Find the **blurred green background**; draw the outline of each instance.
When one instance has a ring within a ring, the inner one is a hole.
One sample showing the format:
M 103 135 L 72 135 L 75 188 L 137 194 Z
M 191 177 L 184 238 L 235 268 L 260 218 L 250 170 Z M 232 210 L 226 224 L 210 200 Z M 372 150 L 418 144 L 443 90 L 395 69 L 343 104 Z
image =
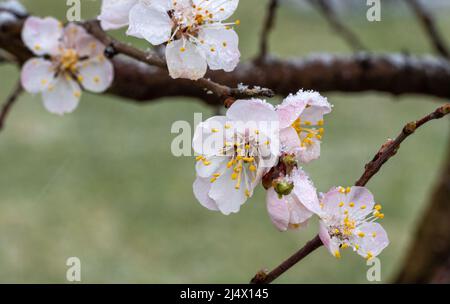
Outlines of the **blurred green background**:
M 193 158 L 174 158 L 170 151 L 171 140 L 175 137 L 169 130 L 175 120 L 193 121 L 193 112 L 202 112 L 205 118 L 213 114 L 213 110 L 195 99 L 166 99 L 140 106 L 114 97 L 84 94 L 79 107 L 73 114 L 62 117 L 52 115 L 45 111 L 39 97 L 26 94 L 21 97 L 8 119 L 6 128 L 0 135 L 0 282 L 66 282 L 66 258 L 78 256 L 82 263 L 82 283 L 245 283 L 262 267 L 272 268 L 314 236 L 317 230 L 317 221 L 312 221 L 306 230 L 280 234 L 272 225 L 266 213 L 264 191 L 260 188 L 237 215 L 226 216 L 204 209 L 193 197 L 191 186 L 195 175 Z M 320 190 L 325 191 L 334 185 L 350 185 L 360 176 L 366 163 L 385 140 L 396 135 L 405 122 L 418 118 L 431 111 L 439 104 L 435 98 L 406 96 L 398 98 L 376 93 L 352 94 L 326 94 L 335 106 L 326 121 L 326 132 L 321 159 L 305 167 Z M 399 152 L 368 185 L 378 201 L 383 204 L 386 217 L 383 222 L 392 243 L 381 255 L 383 281 L 388 282 L 401 265 L 405 251 L 423 211 L 444 154 L 449 121 L 437 121 L 426 126 L 404 144 Z M 315 12 L 286 4 L 281 8 L 276 29 L 271 37 L 271 48 L 276 55 L 284 57 L 305 55 L 315 52 L 349 53 L 348 47 Z M 382 10 L 382 22 L 368 23 L 363 10 L 343 17 L 372 50 L 419 53 L 431 52 L 426 36 L 406 7 Z M 341 260 L 336 260 L 322 247 L 276 281 L 282 283 L 366 283 L 366 260 L 346 250 Z M 236 16 L 242 23 L 238 30 L 244 60 L 256 54 L 261 22 L 267 0 L 242 0 Z M 31 12 L 41 16 L 52 15 L 65 19 L 66 1 L 44 0 L 28 0 L 23 2 Z M 0 66 L 0 96 L 2 101 L 18 77 L 18 71 L 12 66 Z M 100 1 L 82 1 L 83 19 L 92 18 L 98 11 Z M 450 19 L 444 17 L 447 11 L 440 10 L 439 25 L 441 29 L 450 29 Z M 144 43 L 129 39 L 145 48 Z M 450 42 L 450 30 L 445 33 Z

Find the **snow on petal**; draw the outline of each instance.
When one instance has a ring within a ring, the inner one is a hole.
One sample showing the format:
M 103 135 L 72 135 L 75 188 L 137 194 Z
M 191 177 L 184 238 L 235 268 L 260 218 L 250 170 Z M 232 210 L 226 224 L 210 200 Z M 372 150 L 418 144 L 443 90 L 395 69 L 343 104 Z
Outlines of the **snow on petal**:
M 201 78 L 206 74 L 207 68 L 207 63 L 204 55 L 195 45 L 188 41 L 176 40 L 176 41 L 169 43 L 166 48 L 166 60 L 170 76 L 175 79 L 180 78 L 185 78 L 193 80 L 197 80 Z
M 101 14 L 98 16 L 98 20 L 100 20 L 102 28 L 105 30 L 117 29 L 125 26 L 129 24 L 129 13 L 132 7 L 137 4 L 139 0 L 102 0 Z
M 293 193 L 295 194 L 301 204 L 305 207 L 312 212 L 316 213 L 320 213 L 320 204 L 316 188 L 315 187 L 306 172 L 301 169 L 294 169 L 291 174 L 294 185 Z
M 277 106 L 276 109 L 279 117 L 280 123 L 280 128 L 286 128 L 291 126 L 300 116 L 305 109 L 307 104 L 307 101 L 298 97 L 298 95 L 292 95 L 292 94 L 283 100 L 282 104 Z
M 55 71 L 51 62 L 40 58 L 32 58 L 25 63 L 22 68 L 21 73 L 21 82 L 23 87 L 27 92 L 32 93 L 37 93 L 41 92 L 47 88 L 49 84 L 53 81 Z
M 34 17 L 28 17 L 25 22 L 22 31 L 22 39 L 26 46 L 34 53 L 39 56 L 47 54 L 54 55 L 58 53 L 58 51 L 63 33 L 63 26 L 59 21 L 51 17 L 42 18 Z
M 62 76 L 56 78 L 42 94 L 45 106 L 48 111 L 52 113 L 62 115 L 73 112 L 76 108 L 78 104 L 79 100 L 81 96 L 81 90 L 77 82 L 68 77 Z

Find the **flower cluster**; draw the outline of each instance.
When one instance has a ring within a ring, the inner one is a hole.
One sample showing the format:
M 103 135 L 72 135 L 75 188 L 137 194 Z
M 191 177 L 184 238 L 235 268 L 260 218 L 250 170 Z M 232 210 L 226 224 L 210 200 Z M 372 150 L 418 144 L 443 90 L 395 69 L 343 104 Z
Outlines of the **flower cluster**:
M 267 209 L 272 222 L 278 230 L 283 231 L 304 227 L 313 215 L 320 217 L 320 239 L 334 256 L 340 257 L 340 248 L 352 247 L 357 253 L 369 259 L 379 254 L 389 243 L 386 232 L 375 220 L 383 218 L 380 205 L 375 205 L 373 196 L 366 188 L 360 187 L 345 188 L 341 187 L 334 188 L 325 194 L 319 194 L 308 175 L 300 166 L 319 158 L 321 141 L 324 135 L 324 115 L 331 113 L 332 107 L 326 98 L 314 91 L 300 91 L 294 95 L 290 95 L 276 107 L 260 99 L 238 100 L 230 107 L 225 116 L 215 116 L 199 124 L 196 129 L 193 141 L 193 149 L 198 154 L 196 167 L 197 177 L 193 186 L 194 194 L 200 203 L 208 209 L 221 212 L 226 215 L 238 212 L 247 199 L 252 196 L 256 186 L 262 183 L 266 190 Z
M 98 93 L 103 92 L 111 85 L 114 73 L 112 63 L 104 57 L 104 47 L 101 43 L 91 36 L 80 26 L 73 24 L 69 24 L 65 27 L 57 20 L 51 17 L 45 18 L 29 17 L 25 22 L 22 33 L 22 38 L 26 46 L 37 56 L 27 61 L 22 68 L 21 81 L 25 90 L 31 93 L 41 93 L 46 109 L 53 113 L 61 115 L 72 112 L 77 106 L 81 96 L 82 88 L 89 91 Z
M 167 44 L 165 54 L 170 75 L 174 78 L 184 78 L 196 80 L 204 76 L 208 66 L 212 70 L 224 70 L 228 72 L 234 70 L 239 61 L 240 55 L 238 44 L 239 39 L 232 27 L 240 21 L 228 23 L 223 22 L 233 14 L 239 4 L 239 0 L 103 0 L 101 13 L 98 18 L 101 22 L 103 29 L 108 30 L 128 26 L 127 34 L 135 37 L 144 39 L 153 45 Z

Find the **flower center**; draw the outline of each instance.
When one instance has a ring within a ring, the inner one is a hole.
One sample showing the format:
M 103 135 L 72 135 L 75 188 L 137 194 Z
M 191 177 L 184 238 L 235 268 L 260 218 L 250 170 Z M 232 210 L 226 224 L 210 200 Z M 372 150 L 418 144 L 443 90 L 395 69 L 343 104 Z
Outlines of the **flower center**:
M 60 60 L 60 66 L 61 70 L 70 72 L 75 73 L 76 71 L 76 67 L 79 59 L 76 50 L 72 49 L 65 49 L 62 53 Z

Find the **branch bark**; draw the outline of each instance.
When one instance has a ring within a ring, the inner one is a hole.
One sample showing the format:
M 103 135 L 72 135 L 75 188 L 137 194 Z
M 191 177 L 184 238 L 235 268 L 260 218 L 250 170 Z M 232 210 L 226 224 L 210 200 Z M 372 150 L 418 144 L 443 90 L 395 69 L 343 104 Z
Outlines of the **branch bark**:
M 410 94 L 419 94 L 450 99 L 450 63 L 443 59 L 429 56 L 423 57 L 416 57 L 397 54 L 374 55 L 362 53 L 350 56 L 330 55 L 314 55 L 304 58 L 282 59 L 268 58 L 261 66 L 253 62 L 242 63 L 231 73 L 217 71 L 208 73 L 205 78 L 210 78 L 223 85 L 230 87 L 236 87 L 241 83 L 252 86 L 257 90 L 261 87 L 270 88 L 280 96 L 284 96 L 297 91 L 301 88 L 317 90 L 323 92 L 354 92 L 377 91 L 395 95 Z M 171 97 L 178 96 L 198 98 L 212 104 L 221 104 L 216 96 L 209 94 L 202 88 L 192 85 L 192 81 L 180 79 L 174 80 L 162 69 L 122 56 L 118 56 L 113 59 L 115 70 L 115 81 L 107 93 L 139 102 L 148 102 L 164 97 Z M 16 57 L 19 63 L 23 63 L 33 55 L 23 44 L 20 37 L 22 25 L 22 20 L 0 26 L 0 47 Z

